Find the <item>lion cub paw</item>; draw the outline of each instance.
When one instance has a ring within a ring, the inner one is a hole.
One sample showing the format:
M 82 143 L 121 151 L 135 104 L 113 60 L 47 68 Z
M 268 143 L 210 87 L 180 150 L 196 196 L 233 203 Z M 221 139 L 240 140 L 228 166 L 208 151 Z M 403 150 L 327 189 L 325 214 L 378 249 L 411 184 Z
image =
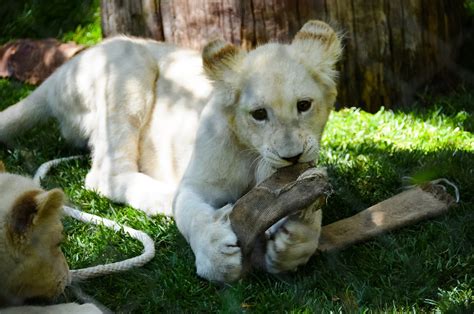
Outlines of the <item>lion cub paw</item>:
M 230 204 L 215 212 L 214 220 L 211 224 L 203 227 L 202 232 L 196 245 L 194 250 L 196 258 L 196 262 L 197 274 L 202 277 L 211 281 L 227 282 L 231 282 L 240 278 L 242 270 L 242 256 L 240 246 L 239 248 L 237 238 L 230 225 L 229 215 L 232 209 Z
M 306 263 L 315 252 L 318 246 L 321 229 L 322 210 L 312 211 L 308 210 L 300 215 L 294 215 L 289 217 L 275 228 L 277 230 L 268 230 L 269 237 L 267 244 L 265 258 L 265 265 L 268 272 L 273 273 L 277 273 L 295 270 L 298 266 Z

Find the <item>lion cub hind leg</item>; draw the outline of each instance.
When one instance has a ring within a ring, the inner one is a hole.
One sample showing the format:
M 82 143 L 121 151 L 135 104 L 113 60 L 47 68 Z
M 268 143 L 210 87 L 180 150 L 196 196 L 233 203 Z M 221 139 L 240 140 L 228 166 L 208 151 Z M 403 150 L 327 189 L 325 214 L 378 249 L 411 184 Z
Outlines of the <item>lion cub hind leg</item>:
M 100 179 L 98 187 L 94 189 L 102 195 L 110 199 L 115 202 L 127 204 L 151 216 L 159 214 L 170 216 L 172 213 L 171 206 L 174 189 L 165 184 L 160 182 L 145 174 L 137 172 L 126 172 L 121 174 L 111 175 L 105 175 Z M 87 179 L 90 179 L 90 174 Z
M 114 123 L 110 123 L 111 117 L 105 119 L 92 138 L 92 167 L 86 178 L 85 184 L 87 188 L 96 191 L 115 202 L 128 204 L 144 212 L 149 215 L 162 214 L 170 215 L 172 196 L 175 188 L 162 183 L 143 173 L 139 172 L 138 164 L 139 158 L 139 142 L 143 127 L 139 127 L 130 121 L 130 116 L 113 116 Z
M 287 218 L 280 223 L 270 229 L 268 233 L 269 237 L 267 244 L 265 256 L 265 266 L 268 272 L 277 273 L 294 270 L 299 266 L 307 263 L 310 258 L 315 252 L 318 246 L 321 230 L 322 209 L 315 211 L 310 208 L 300 214 L 295 214 Z
M 144 212 L 149 215 L 163 214 L 167 215 L 171 215 L 171 204 L 174 188 L 160 182 L 145 174 L 138 172 L 136 154 L 124 154 L 119 158 L 113 158 L 115 154 L 110 151 L 99 157 L 97 153 L 93 156 L 92 167 L 86 178 L 85 184 L 87 188 L 96 191 L 115 202 L 127 204 Z M 114 146 L 115 150 L 121 150 L 121 145 Z

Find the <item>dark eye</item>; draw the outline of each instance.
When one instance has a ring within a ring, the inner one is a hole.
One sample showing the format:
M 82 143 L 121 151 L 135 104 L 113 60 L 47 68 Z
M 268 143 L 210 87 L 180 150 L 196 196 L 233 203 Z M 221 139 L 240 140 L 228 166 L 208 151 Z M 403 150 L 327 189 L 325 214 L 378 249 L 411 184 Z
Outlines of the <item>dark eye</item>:
M 305 112 L 309 110 L 311 108 L 312 104 L 311 100 L 299 100 L 297 103 L 297 108 L 298 112 Z
M 264 109 L 258 109 L 251 112 L 250 113 L 254 119 L 258 121 L 262 121 L 266 120 L 268 116 L 267 115 L 267 111 Z

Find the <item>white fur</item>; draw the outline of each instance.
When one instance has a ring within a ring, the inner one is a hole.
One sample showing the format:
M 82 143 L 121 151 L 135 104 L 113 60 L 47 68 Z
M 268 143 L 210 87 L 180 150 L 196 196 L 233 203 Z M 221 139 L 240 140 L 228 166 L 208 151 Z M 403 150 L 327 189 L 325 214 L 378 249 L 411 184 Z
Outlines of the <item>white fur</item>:
M 152 41 L 121 37 L 106 41 L 81 53 L 55 73 L 28 98 L 0 113 L 0 141 L 8 141 L 12 136 L 48 114 L 55 116 L 60 122 L 63 135 L 73 143 L 90 146 L 92 153 L 92 167 L 86 178 L 86 185 L 115 201 L 129 204 L 150 214 L 162 213 L 169 214 L 171 198 L 181 177 L 181 182 L 174 198 L 174 214 L 177 225 L 195 253 L 198 274 L 210 280 L 231 281 L 239 278 L 241 270 L 241 253 L 228 219 L 233 203 L 247 191 L 279 168 L 291 164 L 282 158 L 302 154 L 299 162 L 317 159 L 321 135 L 336 96 L 334 64 L 340 53 L 340 42 L 332 29 L 322 22 L 310 21 L 292 44 L 267 44 L 247 53 L 220 42 L 210 43 L 204 53 L 205 69 L 213 84 L 204 76 L 202 58 L 195 52 Z M 286 231 L 296 232 L 301 226 L 319 230 L 317 224 L 308 224 L 295 218 L 286 224 Z M 295 103 L 302 98 L 312 99 L 312 108 L 306 112 L 298 113 Z M 268 121 L 257 121 L 249 114 L 257 108 L 265 108 L 268 113 Z M 311 234 L 305 240 L 311 248 L 305 256 L 310 258 L 318 238 Z M 269 260 L 277 260 L 282 251 L 269 250 Z M 287 262 L 291 265 L 270 271 L 283 271 L 294 266 L 295 262 Z M 285 252 L 291 248 L 291 241 L 287 241 Z
M 30 306 L 12 307 L 4 309 L 0 309 L 0 314 L 99 314 L 103 313 L 100 309 L 93 304 L 89 303 L 83 304 L 82 305 L 75 303 L 65 303 L 67 304 L 62 304 L 46 306 Z
M 201 56 L 196 52 L 152 41 L 120 37 L 106 41 L 81 53 L 59 69 L 27 98 L 0 113 L 0 141 L 9 142 L 11 138 L 32 126 L 39 120 L 51 115 L 58 119 L 64 137 L 77 146 L 89 146 L 92 151 L 92 167 L 86 178 L 86 187 L 97 191 L 116 202 L 127 203 L 150 214 L 170 214 L 172 196 L 191 153 L 200 112 L 207 101 L 212 87 L 203 74 Z

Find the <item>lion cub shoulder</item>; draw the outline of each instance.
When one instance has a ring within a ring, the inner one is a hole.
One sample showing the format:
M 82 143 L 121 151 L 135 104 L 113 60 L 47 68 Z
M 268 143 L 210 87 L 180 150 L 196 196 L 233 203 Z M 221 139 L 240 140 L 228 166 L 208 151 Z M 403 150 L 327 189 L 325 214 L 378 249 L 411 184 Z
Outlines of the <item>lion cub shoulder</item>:
M 0 307 L 11 305 L 20 304 L 25 300 L 32 298 L 53 299 L 63 292 L 66 285 L 69 281 L 69 270 L 64 256 L 59 246 L 62 239 L 61 209 L 64 202 L 64 195 L 61 190 L 55 189 L 48 191 L 43 190 L 39 185 L 29 178 L 5 172 L 4 164 L 0 160 L 0 281 L 2 285 L 0 292 Z

